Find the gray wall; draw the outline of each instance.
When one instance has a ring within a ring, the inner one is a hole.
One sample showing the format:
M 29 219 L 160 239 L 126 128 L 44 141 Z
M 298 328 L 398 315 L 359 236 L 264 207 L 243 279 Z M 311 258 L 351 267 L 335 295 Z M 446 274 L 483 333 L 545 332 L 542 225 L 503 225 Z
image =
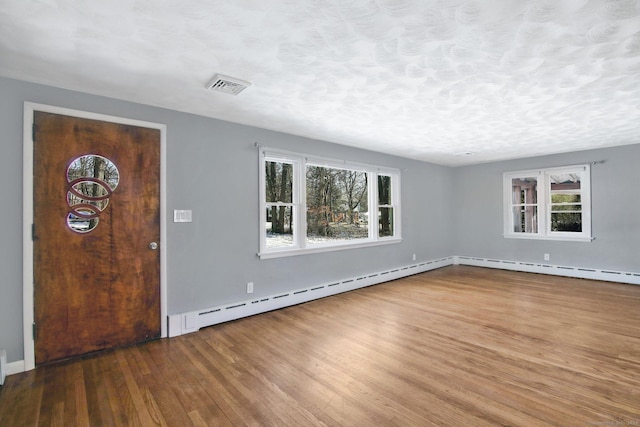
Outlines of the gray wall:
M 638 173 L 640 161 L 640 144 L 584 151 L 485 164 L 454 169 L 454 191 L 455 197 L 453 234 L 455 255 L 472 256 L 529 262 L 543 262 L 544 253 L 550 253 L 550 264 L 618 270 L 632 272 L 640 272 L 640 177 Z M 572 242 L 511 239 L 503 239 L 502 174 L 508 171 L 588 163 L 594 161 L 605 161 L 591 167 L 592 197 L 592 231 L 595 238 L 592 242 Z
M 429 260 L 454 254 L 451 236 L 452 169 L 362 150 L 168 110 L 8 79 L 0 78 L 0 125 L 2 142 L 0 199 L 4 203 L 0 215 L 0 272 L 0 348 L 7 349 L 9 362 L 23 359 L 22 304 L 22 105 L 26 101 L 167 124 L 167 216 L 172 219 L 172 209 L 193 209 L 193 224 L 168 224 L 168 240 L 165 247 L 168 257 L 168 314 L 174 314 L 246 299 L 246 281 L 255 282 L 255 297 L 412 263 L 412 254 L 417 254 L 418 260 Z M 259 245 L 258 202 L 258 155 L 254 142 L 269 146 L 323 156 L 398 168 L 402 169 L 402 224 L 403 242 L 399 244 L 267 260 L 259 260 L 256 254 Z

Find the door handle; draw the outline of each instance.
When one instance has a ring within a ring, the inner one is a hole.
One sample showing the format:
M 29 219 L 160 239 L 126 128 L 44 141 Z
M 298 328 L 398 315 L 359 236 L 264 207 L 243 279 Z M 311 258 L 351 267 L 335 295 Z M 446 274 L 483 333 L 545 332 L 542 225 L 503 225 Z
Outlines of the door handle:
M 150 244 L 149 242 L 148 248 L 152 250 L 156 250 L 158 247 L 158 243 L 156 242 L 151 242 Z

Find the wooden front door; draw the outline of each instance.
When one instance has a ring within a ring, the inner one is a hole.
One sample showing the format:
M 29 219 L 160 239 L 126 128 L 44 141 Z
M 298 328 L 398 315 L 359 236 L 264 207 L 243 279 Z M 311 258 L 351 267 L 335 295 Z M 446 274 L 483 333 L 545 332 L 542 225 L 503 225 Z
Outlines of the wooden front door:
M 41 364 L 95 351 L 160 338 L 160 130 L 35 111 L 34 116 L 34 286 L 35 362 Z

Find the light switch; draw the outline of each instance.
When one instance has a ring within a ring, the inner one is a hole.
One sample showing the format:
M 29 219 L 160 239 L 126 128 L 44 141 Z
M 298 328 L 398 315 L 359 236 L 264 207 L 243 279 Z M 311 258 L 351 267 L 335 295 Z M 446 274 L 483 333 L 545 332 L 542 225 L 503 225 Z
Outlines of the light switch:
M 192 222 L 192 210 L 174 210 L 174 223 L 181 223 Z

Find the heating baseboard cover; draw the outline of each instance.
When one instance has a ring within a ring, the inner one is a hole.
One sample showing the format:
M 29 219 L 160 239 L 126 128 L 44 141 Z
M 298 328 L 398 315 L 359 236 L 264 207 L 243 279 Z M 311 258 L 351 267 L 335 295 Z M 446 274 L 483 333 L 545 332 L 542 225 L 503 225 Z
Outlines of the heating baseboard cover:
M 6 352 L 4 349 L 0 350 L 0 385 L 3 385 L 7 374 L 6 371 L 7 359 Z
M 364 275 L 301 289 L 284 292 L 275 295 L 248 300 L 193 312 L 171 315 L 168 319 L 169 338 L 197 331 L 201 328 L 301 303 L 385 282 L 451 265 L 465 265 L 571 277 L 640 285 L 640 273 L 615 271 L 616 270 L 555 265 L 547 263 L 537 263 L 464 256 L 452 256 L 431 261 L 423 262 L 380 272 Z
M 515 261 L 465 256 L 454 256 L 454 264 L 484 267 L 499 269 L 561 276 L 622 283 L 640 285 L 640 272 L 628 272 L 618 271 L 611 269 L 600 269 L 588 267 L 565 266 L 546 263 L 540 263 Z
M 25 371 L 25 365 L 24 360 L 17 360 L 19 361 L 10 362 L 6 363 L 4 367 L 4 373 L 5 377 L 8 376 L 20 373 Z
M 239 302 L 192 312 L 170 315 L 168 319 L 168 337 L 173 337 L 197 331 L 201 328 L 233 320 L 298 304 L 333 295 L 389 281 L 454 264 L 454 257 L 450 256 L 436 260 L 421 262 L 405 266 L 312 286 L 305 288 L 283 292 L 272 296 L 261 297 Z

